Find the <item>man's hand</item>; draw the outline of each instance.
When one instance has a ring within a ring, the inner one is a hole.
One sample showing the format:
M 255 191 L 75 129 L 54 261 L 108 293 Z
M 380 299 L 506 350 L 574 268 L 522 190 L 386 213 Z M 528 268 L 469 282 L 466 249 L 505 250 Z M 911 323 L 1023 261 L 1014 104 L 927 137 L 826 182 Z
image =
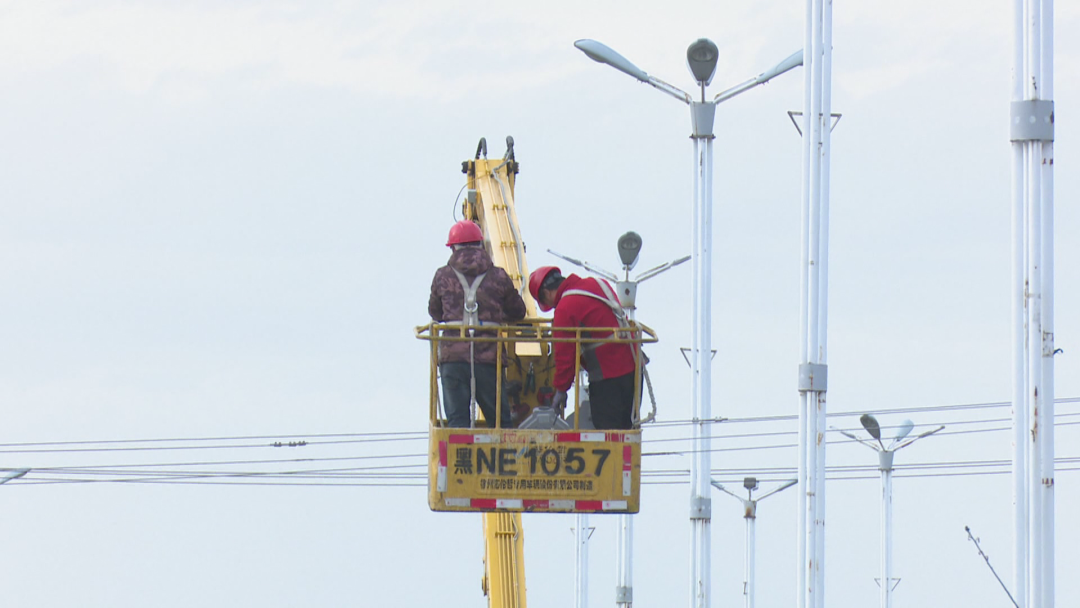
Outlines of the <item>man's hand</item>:
M 561 415 L 565 409 L 567 401 L 567 391 L 558 391 L 553 398 L 552 403 L 552 407 Z

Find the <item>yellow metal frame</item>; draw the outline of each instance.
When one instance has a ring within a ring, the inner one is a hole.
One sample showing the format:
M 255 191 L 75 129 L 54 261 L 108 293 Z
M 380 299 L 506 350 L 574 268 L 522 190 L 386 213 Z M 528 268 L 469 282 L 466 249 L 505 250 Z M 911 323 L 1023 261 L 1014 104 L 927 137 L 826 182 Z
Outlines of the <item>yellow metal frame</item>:
M 502 390 L 504 370 L 502 350 L 517 352 L 520 344 L 529 344 L 551 365 L 553 343 L 575 343 L 575 377 L 580 377 L 581 348 L 589 344 L 618 343 L 633 345 L 638 360 L 633 408 L 637 420 L 640 409 L 641 385 L 640 344 L 657 342 L 656 332 L 645 326 L 636 324 L 626 328 L 552 328 L 546 320 L 530 319 L 519 325 L 482 326 L 487 335 L 471 337 L 464 326 L 434 323 L 416 328 L 416 337 L 431 341 L 429 424 L 429 507 L 436 511 L 637 513 L 639 508 L 641 430 L 580 430 L 580 416 L 575 416 L 574 430 L 566 431 L 509 428 L 502 419 Z M 496 421 L 475 428 L 448 428 L 439 414 L 437 372 L 439 343 L 468 341 L 501 343 L 497 357 Z M 523 396 L 535 408 L 538 391 L 523 392 Z M 555 331 L 573 334 L 568 337 L 554 337 Z M 607 337 L 590 337 L 595 333 L 609 333 Z M 580 391 L 576 382 L 575 397 Z
M 503 369 L 510 369 L 504 364 L 503 355 L 508 349 L 504 345 L 512 345 L 514 353 L 510 358 L 518 362 L 517 369 L 524 369 L 519 360 L 539 357 L 545 367 L 533 373 L 535 386 L 550 386 L 555 371 L 551 343 L 575 343 L 575 379 L 581 376 L 580 363 L 583 345 L 612 343 L 633 345 L 637 362 L 635 374 L 634 418 L 639 420 L 641 393 L 641 345 L 659 342 L 655 331 L 647 326 L 634 322 L 627 328 L 597 327 L 553 328 L 547 319 L 525 319 L 520 324 L 495 326 L 486 325 L 473 327 L 456 324 L 432 323 L 415 328 L 415 337 L 431 342 L 429 365 L 430 383 L 429 420 L 433 428 L 444 427 L 446 422 L 438 417 L 438 362 L 439 342 L 501 343 L 504 347 L 497 349 L 496 362 L 498 370 L 496 392 L 497 405 L 495 426 L 487 428 L 502 428 Z M 519 403 L 532 409 L 540 404 L 535 394 L 521 394 Z M 580 382 L 574 382 L 575 403 L 579 402 Z M 469 330 L 483 331 L 485 335 L 469 336 Z M 554 332 L 574 334 L 569 337 L 555 337 Z M 604 337 L 591 337 L 595 333 L 609 333 Z M 579 419 L 575 416 L 575 429 L 579 429 Z M 522 356 L 522 350 L 531 353 Z

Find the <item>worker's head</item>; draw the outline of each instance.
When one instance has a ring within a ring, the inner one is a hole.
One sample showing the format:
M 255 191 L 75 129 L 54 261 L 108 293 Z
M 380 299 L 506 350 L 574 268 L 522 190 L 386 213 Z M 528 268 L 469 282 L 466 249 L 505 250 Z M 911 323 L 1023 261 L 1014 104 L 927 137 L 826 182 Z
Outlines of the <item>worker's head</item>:
M 532 272 L 529 281 L 529 287 L 530 293 L 543 312 L 547 312 L 554 308 L 556 295 L 564 279 L 559 268 L 552 266 L 544 266 Z
M 482 246 L 483 240 L 483 235 L 479 226 L 473 222 L 468 220 L 461 220 L 453 225 L 450 230 L 447 242 L 447 246 L 456 250 L 461 247 L 473 247 Z

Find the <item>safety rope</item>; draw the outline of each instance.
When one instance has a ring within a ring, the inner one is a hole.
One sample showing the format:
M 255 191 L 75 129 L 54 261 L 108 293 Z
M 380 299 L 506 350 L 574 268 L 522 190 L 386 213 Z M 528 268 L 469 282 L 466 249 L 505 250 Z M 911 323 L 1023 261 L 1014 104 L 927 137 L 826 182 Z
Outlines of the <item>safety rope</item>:
M 656 399 L 650 377 L 646 366 L 643 363 L 642 367 L 642 371 L 650 399 L 651 405 L 651 412 L 645 419 L 638 422 L 640 424 L 645 424 L 654 421 L 656 418 L 657 410 Z

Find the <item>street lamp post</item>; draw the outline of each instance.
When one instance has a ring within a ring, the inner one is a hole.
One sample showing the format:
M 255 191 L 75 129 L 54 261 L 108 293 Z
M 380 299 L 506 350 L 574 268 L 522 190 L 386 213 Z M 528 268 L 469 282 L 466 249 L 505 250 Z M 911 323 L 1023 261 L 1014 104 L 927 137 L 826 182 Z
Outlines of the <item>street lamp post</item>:
M 693 442 L 691 465 L 690 519 L 691 523 L 691 559 L 690 604 L 692 608 L 710 608 L 710 543 L 711 501 L 708 495 L 710 484 L 710 440 L 708 426 L 711 422 L 711 340 L 712 318 L 711 306 L 712 254 L 713 129 L 716 105 L 802 64 L 804 54 L 800 50 L 760 75 L 721 92 L 710 101 L 706 100 L 705 91 L 715 73 L 718 56 L 717 46 L 708 39 L 698 39 L 687 50 L 688 65 L 701 92 L 700 101 L 694 101 L 690 94 L 649 74 L 609 47 L 594 40 L 578 40 L 574 45 L 593 60 L 608 65 L 689 105 L 691 113 L 694 170 L 694 189 L 692 316 L 693 333 L 691 350 Z
M 635 320 L 637 286 L 642 282 L 689 260 L 691 256 L 685 256 L 645 271 L 631 281 L 629 274 L 636 265 L 643 242 L 641 236 L 632 231 L 626 233 L 619 238 L 617 244 L 620 258 L 623 263 L 624 279 L 620 281 L 616 274 L 582 260 L 570 257 L 548 249 L 549 253 L 616 283 L 617 296 L 627 318 L 631 321 Z M 632 605 L 633 592 L 632 581 L 633 515 L 620 513 L 617 536 L 616 587 L 615 594 L 616 606 L 628 608 Z M 641 419 L 641 424 L 655 419 L 656 409 L 656 402 L 652 401 L 652 411 L 648 417 Z M 649 383 L 648 374 L 643 365 L 642 374 L 646 383 Z M 585 424 L 585 420 L 579 420 L 579 424 Z M 640 416 L 640 408 L 635 414 Z
M 1054 35 L 1053 0 L 1013 0 L 1013 64 L 1009 138 L 1012 149 L 1013 218 L 1012 267 L 1013 405 L 1014 595 L 1025 608 L 1052 608 L 1055 604 L 1054 391 L 1055 355 L 1059 352 L 1054 343 Z
M 754 608 L 755 604 L 756 520 L 756 509 L 759 502 L 796 484 L 797 480 L 786 481 L 780 486 L 754 499 L 752 494 L 759 486 L 757 478 L 747 476 L 742 483 L 749 495 L 744 499 L 728 490 L 720 483 L 713 481 L 712 485 L 717 489 L 735 498 L 743 504 L 746 523 L 745 581 L 744 586 L 745 608 Z
M 892 583 L 892 487 L 893 459 L 895 452 L 946 427 L 942 426 L 923 433 L 909 440 L 904 441 L 915 425 L 909 420 L 904 420 L 887 448 L 882 440 L 880 423 L 871 415 L 865 414 L 860 417 L 860 422 L 873 439 L 877 441 L 877 446 L 844 430 L 839 431 L 844 435 L 876 451 L 878 455 L 882 486 L 881 529 L 881 557 L 880 602 L 881 608 L 892 608 L 892 592 L 895 587 Z

